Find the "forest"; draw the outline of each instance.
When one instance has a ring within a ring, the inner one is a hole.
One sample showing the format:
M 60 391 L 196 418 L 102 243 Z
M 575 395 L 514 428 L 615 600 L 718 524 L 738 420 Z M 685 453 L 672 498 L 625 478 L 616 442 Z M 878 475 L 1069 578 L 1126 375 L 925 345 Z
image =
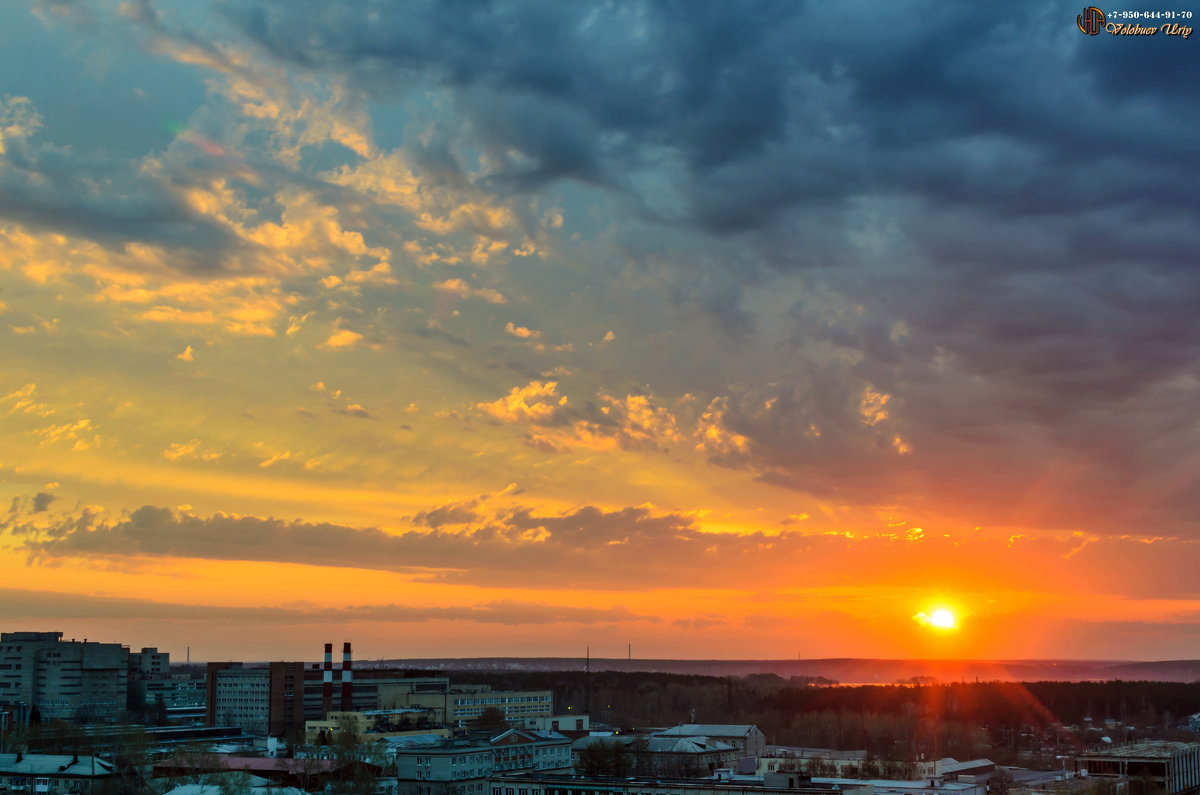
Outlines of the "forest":
M 1200 683 L 1133 681 L 1079 682 L 982 682 L 932 683 L 920 680 L 888 685 L 837 686 L 820 679 L 760 674 L 732 677 L 604 671 L 492 672 L 448 672 L 453 682 L 485 682 L 498 689 L 551 689 L 556 712 L 590 714 L 593 721 L 626 731 L 693 722 L 755 724 L 766 734 L 768 744 L 867 751 L 874 759 L 899 761 L 950 756 L 961 760 L 986 757 L 1000 763 L 1054 766 L 1054 757 L 1103 744 L 1105 736 L 1115 743 L 1146 739 L 1196 740 L 1196 735 L 1184 728 L 1188 716 L 1200 712 Z

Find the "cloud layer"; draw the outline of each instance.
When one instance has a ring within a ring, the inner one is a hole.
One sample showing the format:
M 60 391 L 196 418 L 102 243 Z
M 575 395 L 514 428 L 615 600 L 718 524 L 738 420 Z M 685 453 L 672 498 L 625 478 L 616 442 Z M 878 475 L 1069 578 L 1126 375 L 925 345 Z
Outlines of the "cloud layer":
M 1185 177 L 1200 165 L 1197 103 L 1187 101 L 1191 40 L 1081 34 L 1070 8 L 1018 2 L 997 21 L 956 6 L 748 3 L 582 5 L 504 0 L 449 10 L 433 2 L 211 1 L 192 9 L 99 0 L 0 11 L 13 78 L 0 98 L 0 321 L 7 385 L 0 393 L 0 496 L 11 503 L 0 567 L 12 577 L 82 565 L 119 601 L 151 567 L 189 566 L 195 576 L 270 565 L 320 567 L 344 584 L 363 571 L 467 614 L 498 601 L 464 589 L 521 589 L 520 603 L 573 605 L 572 588 L 618 593 L 657 589 L 665 625 L 697 633 L 715 625 L 753 627 L 790 657 L 782 589 L 797 578 L 825 591 L 800 603 L 871 626 L 872 607 L 828 607 L 841 586 L 868 600 L 912 593 L 904 617 L 925 611 L 942 578 L 991 620 L 1059 588 L 1057 610 L 1081 611 L 1069 593 L 1093 593 L 1134 623 L 1160 598 L 1184 616 L 1195 593 L 1151 572 L 1177 572 L 1200 539 L 1200 339 L 1197 196 Z M 770 591 L 766 613 L 680 606 L 725 587 Z M 1001 561 L 1005 577 L 971 575 L 981 559 Z M 654 612 L 610 602 L 614 622 Z M 898 636 L 874 629 L 883 655 Z M 241 606 L 261 603 L 246 585 Z

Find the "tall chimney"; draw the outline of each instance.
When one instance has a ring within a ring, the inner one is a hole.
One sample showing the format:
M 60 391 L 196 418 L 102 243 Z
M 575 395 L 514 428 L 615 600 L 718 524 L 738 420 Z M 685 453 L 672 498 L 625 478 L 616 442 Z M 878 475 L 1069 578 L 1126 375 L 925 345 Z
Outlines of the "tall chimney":
M 330 641 L 324 644 L 324 660 L 322 694 L 322 719 L 328 719 L 328 714 L 332 710 L 333 692 L 332 675 L 333 677 L 332 662 L 332 653 L 333 645 Z
M 347 641 L 343 645 L 343 658 L 341 678 L 341 709 L 344 711 L 352 711 L 352 673 L 351 650 L 351 643 Z

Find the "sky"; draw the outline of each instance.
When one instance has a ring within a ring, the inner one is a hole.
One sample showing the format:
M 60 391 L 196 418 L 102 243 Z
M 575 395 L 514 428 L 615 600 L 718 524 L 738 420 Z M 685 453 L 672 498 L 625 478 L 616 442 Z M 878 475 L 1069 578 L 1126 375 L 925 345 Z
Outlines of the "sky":
M 163 648 L 175 659 L 319 659 L 324 642 L 353 641 L 356 657 L 543 656 L 718 658 L 869 657 L 1179 659 L 1200 656 L 1200 247 L 1198 39 L 1154 19 L 1155 35 L 1085 34 L 1066 3 L 518 2 L 263 0 L 58 0 L 0 6 L 0 628 Z M 953 613 L 953 628 L 930 624 L 937 609 Z

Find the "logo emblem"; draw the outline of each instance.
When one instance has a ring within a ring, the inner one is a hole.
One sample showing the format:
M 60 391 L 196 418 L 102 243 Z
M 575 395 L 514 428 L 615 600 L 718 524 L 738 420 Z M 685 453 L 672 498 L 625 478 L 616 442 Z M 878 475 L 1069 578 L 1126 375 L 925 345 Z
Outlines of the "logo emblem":
M 1077 16 L 1077 24 L 1082 33 L 1092 36 L 1097 35 L 1105 26 L 1105 14 L 1097 7 L 1091 6 L 1085 8 L 1082 14 Z

